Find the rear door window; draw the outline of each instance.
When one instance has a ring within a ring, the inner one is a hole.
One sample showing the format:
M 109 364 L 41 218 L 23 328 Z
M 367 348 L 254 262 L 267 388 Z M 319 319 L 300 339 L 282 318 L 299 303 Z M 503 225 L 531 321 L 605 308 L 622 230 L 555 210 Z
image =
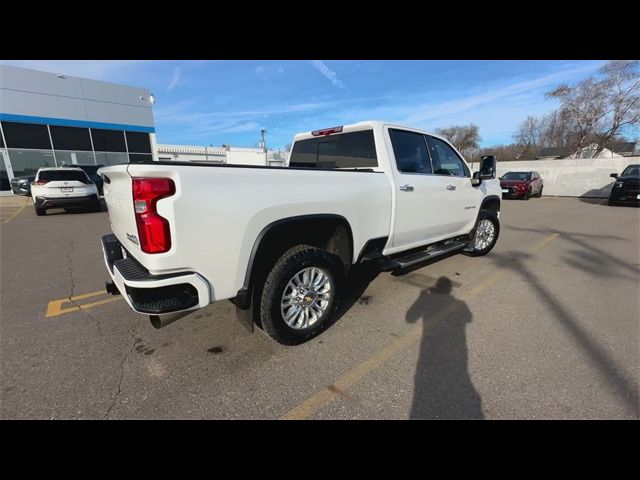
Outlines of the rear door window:
M 432 167 L 424 136 L 421 134 L 404 130 L 393 129 L 389 129 L 389 132 L 393 148 L 397 167 L 399 172 L 404 173 L 409 173 L 428 174 L 432 173 Z

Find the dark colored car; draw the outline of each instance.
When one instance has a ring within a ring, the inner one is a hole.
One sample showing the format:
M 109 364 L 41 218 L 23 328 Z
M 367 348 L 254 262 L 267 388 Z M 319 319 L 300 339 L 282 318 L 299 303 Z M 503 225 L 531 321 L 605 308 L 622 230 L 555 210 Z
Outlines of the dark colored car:
M 610 176 L 616 179 L 611 191 L 608 202 L 609 205 L 617 205 L 621 204 L 640 205 L 640 164 L 636 164 L 634 165 L 628 165 L 620 175 L 613 173 Z
M 97 170 L 104 165 L 86 165 L 80 164 L 78 165 L 72 165 L 69 167 L 76 167 L 82 169 L 96 185 L 98 189 L 100 195 L 103 195 L 103 180 L 101 176 L 97 174 Z
M 22 195 L 29 196 L 31 193 L 31 184 L 35 179 L 35 174 L 30 176 L 14 177 L 10 183 L 12 192 L 17 195 Z
M 524 172 L 506 172 L 500 179 L 503 198 L 519 198 L 527 200 L 532 196 L 542 197 L 543 181 L 539 173 L 534 171 L 528 171 Z

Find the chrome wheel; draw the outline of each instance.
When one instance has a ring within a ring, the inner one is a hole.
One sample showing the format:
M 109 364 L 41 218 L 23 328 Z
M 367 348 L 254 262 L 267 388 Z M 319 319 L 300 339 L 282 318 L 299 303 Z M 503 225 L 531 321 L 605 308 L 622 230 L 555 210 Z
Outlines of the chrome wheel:
M 282 318 L 288 326 L 294 329 L 302 329 L 310 327 L 320 319 L 327 309 L 331 301 L 332 289 L 331 279 L 328 273 L 320 267 L 307 267 L 295 274 L 285 287 L 281 300 L 281 310 Z
M 495 226 L 493 222 L 487 219 L 483 219 L 479 221 L 476 229 L 474 243 L 474 249 L 478 251 L 479 250 L 483 250 L 492 244 L 494 240 L 496 231 Z

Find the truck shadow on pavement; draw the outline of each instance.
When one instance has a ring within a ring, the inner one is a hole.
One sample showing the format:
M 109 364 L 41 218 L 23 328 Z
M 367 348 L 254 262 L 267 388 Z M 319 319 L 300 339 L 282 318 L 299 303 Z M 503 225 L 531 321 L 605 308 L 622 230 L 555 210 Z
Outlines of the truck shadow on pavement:
M 353 265 L 345 281 L 343 294 L 341 295 L 340 302 L 330 323 L 327 327 L 335 323 L 351 309 L 358 301 L 368 304 L 370 297 L 364 296 L 363 295 L 369 285 L 381 272 L 378 266 L 374 264 L 359 264 Z
M 443 275 L 438 279 L 433 287 L 423 290 L 418 298 L 406 313 L 406 322 L 413 323 L 423 320 L 423 331 L 414 382 L 414 393 L 410 419 L 484 419 L 481 403 L 481 398 L 474 386 L 468 372 L 468 349 L 466 339 L 466 327 L 472 320 L 472 315 L 465 302 L 452 295 L 452 281 Z

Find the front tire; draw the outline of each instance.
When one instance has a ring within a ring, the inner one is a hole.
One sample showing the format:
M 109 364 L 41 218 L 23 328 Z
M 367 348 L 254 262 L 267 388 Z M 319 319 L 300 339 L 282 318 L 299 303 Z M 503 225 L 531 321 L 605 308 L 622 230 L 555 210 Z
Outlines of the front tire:
M 523 199 L 524 200 L 529 200 L 529 199 L 531 195 L 531 189 L 530 189 L 524 194 Z
M 37 216 L 42 216 L 46 215 L 46 210 L 41 208 L 35 207 L 35 212 Z
M 463 251 L 466 255 L 475 257 L 486 255 L 492 250 L 496 243 L 499 235 L 500 229 L 499 219 L 494 211 L 483 210 L 480 214 L 474 230 L 473 235 L 468 247 Z
M 323 250 L 307 245 L 298 245 L 287 250 L 277 261 L 266 279 L 260 300 L 260 322 L 264 331 L 276 341 L 286 345 L 294 345 L 302 343 L 316 336 L 328 325 L 337 304 L 337 293 L 342 273 L 340 262 L 337 258 Z

